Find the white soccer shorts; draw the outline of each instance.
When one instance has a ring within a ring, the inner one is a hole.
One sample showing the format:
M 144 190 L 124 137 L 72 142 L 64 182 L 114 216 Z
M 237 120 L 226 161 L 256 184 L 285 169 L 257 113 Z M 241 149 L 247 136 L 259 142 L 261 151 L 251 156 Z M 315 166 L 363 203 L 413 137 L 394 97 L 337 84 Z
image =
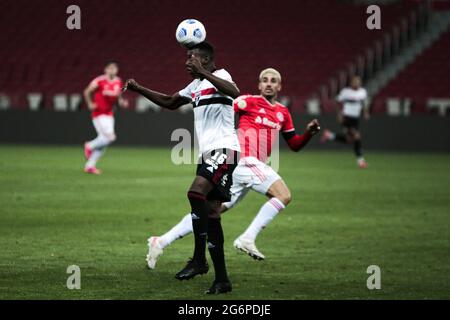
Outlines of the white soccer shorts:
M 229 209 L 233 207 L 242 200 L 250 189 L 262 194 L 265 195 L 273 183 L 282 178 L 270 166 L 253 157 L 244 157 L 246 158 L 241 158 L 236 168 L 233 173 L 233 183 L 230 191 L 231 193 L 231 201 L 223 204 Z
M 113 116 L 107 115 L 100 115 L 92 119 L 93 123 L 93 124 L 97 132 L 98 136 L 104 137 L 109 140 L 112 141 L 116 139 L 116 137 L 114 127 L 115 121 Z

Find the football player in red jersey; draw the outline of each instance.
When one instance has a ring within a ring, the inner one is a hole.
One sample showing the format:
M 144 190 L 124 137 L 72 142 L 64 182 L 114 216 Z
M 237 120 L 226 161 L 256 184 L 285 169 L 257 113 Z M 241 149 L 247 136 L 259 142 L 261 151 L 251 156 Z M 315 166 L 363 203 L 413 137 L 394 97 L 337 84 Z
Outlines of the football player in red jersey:
M 265 163 L 271 153 L 273 144 L 276 140 L 280 131 L 292 151 L 300 151 L 314 135 L 320 131 L 319 122 L 315 119 L 308 124 L 304 133 L 300 135 L 296 134 L 291 115 L 288 108 L 276 101 L 278 93 L 281 89 L 281 76 L 279 72 L 271 67 L 262 71 L 259 78 L 259 85 L 260 95 L 248 95 L 237 98 L 234 102 L 235 112 L 239 114 L 239 127 L 238 134 L 241 147 L 241 158 L 233 174 L 233 184 L 231 188 L 232 200 L 222 204 L 219 215 L 235 206 L 247 193 L 251 189 L 268 197 L 268 201 L 261 207 L 258 213 L 246 231 L 234 241 L 234 246 L 238 249 L 245 252 L 254 259 L 262 260 L 266 257 L 255 247 L 255 240 L 260 231 L 268 225 L 278 213 L 286 207 L 291 200 L 291 193 L 285 183 L 275 170 Z M 175 226 L 165 234 L 159 237 L 154 236 L 149 239 L 149 251 L 147 257 L 147 261 L 149 268 L 153 269 L 159 256 L 163 253 L 163 249 L 176 240 L 192 232 L 191 217 L 189 213 Z
M 123 86 L 122 80 L 117 75 L 119 70 L 116 62 L 111 61 L 105 65 L 104 74 L 95 78 L 84 91 L 84 96 L 88 107 L 91 112 L 93 124 L 97 132 L 97 138 L 85 143 L 84 147 L 84 151 L 87 161 L 85 165 L 84 172 L 92 174 L 101 174 L 100 170 L 97 169 L 96 164 L 99 159 L 103 154 L 107 146 L 114 142 L 116 139 L 114 128 L 114 113 L 113 109 L 115 104 L 119 102 L 119 106 L 124 107 L 128 107 L 128 102 L 121 97 L 121 90 Z

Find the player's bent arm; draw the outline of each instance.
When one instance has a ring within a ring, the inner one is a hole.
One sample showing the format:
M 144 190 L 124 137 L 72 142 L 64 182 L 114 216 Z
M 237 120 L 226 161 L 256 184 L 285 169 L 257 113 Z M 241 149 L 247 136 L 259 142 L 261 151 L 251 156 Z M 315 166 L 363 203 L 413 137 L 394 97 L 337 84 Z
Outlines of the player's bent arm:
M 95 105 L 92 98 L 92 95 L 97 88 L 97 85 L 93 83 L 90 83 L 83 92 L 85 100 L 89 109 L 91 110 L 95 109 Z
M 294 131 L 290 131 L 288 132 L 283 132 L 282 135 L 291 150 L 297 152 L 301 150 L 308 143 L 312 137 L 312 135 L 307 131 L 304 133 L 300 135 L 296 134 L 296 132 Z
M 134 81 L 129 80 L 126 85 L 124 89 L 127 89 L 138 93 L 161 107 L 171 110 L 174 110 L 182 106 L 191 102 L 190 100 L 186 98 L 179 95 L 179 93 L 175 93 L 174 95 L 168 95 L 154 91 L 150 89 L 144 87 L 138 84 Z
M 224 79 L 218 77 L 209 72 L 205 73 L 201 75 L 210 82 L 216 87 L 218 91 L 233 98 L 234 99 L 240 96 L 240 91 L 237 86 L 233 83 Z
M 300 151 L 310 140 L 312 137 L 320 131 L 320 126 L 318 120 L 314 119 L 307 125 L 307 129 L 303 134 L 299 135 L 295 133 L 295 130 L 288 131 L 282 133 L 283 137 L 286 141 L 290 149 L 296 152 Z

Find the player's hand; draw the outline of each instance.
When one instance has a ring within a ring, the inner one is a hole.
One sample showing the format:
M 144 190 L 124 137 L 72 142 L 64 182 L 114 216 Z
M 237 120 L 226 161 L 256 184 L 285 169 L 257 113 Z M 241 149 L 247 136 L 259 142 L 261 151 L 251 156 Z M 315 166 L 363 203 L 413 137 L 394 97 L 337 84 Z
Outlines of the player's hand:
M 187 66 L 188 72 L 192 74 L 194 76 L 200 77 L 201 76 L 206 72 L 206 69 L 203 67 L 199 58 L 195 56 L 191 56 L 190 60 Z
M 119 106 L 122 108 L 128 108 L 129 106 L 129 101 L 127 99 L 123 99 L 123 98 L 119 100 Z
M 368 112 L 364 112 L 363 115 L 365 121 L 366 119 L 366 121 L 370 119 L 370 113 Z
M 342 112 L 341 114 L 340 111 L 337 115 L 337 119 L 338 123 L 342 124 L 344 119 L 343 118 Z
M 320 125 L 317 119 L 313 119 L 307 126 L 307 130 L 311 135 L 315 135 L 316 134 L 321 130 Z
M 89 110 L 92 111 L 96 109 L 97 107 L 95 103 L 94 102 L 90 102 L 90 104 L 88 101 L 87 105 Z
M 125 83 L 124 87 L 122 89 L 123 92 L 127 90 L 132 91 L 136 91 L 136 90 L 139 86 L 139 84 L 133 79 L 128 79 Z

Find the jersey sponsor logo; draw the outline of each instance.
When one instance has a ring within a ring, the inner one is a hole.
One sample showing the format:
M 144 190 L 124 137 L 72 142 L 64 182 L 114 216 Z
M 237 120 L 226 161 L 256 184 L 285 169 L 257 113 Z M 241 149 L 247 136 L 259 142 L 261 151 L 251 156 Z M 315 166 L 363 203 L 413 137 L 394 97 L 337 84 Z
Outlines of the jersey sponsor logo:
M 117 97 L 119 94 L 120 96 L 120 86 L 121 85 L 117 84 L 112 88 L 106 88 L 102 90 L 102 95 L 106 96 Z
M 281 130 L 281 125 L 278 123 L 274 122 L 270 120 L 265 117 L 261 117 L 259 116 L 255 119 L 255 123 L 258 124 L 263 124 L 268 126 L 274 129 Z

